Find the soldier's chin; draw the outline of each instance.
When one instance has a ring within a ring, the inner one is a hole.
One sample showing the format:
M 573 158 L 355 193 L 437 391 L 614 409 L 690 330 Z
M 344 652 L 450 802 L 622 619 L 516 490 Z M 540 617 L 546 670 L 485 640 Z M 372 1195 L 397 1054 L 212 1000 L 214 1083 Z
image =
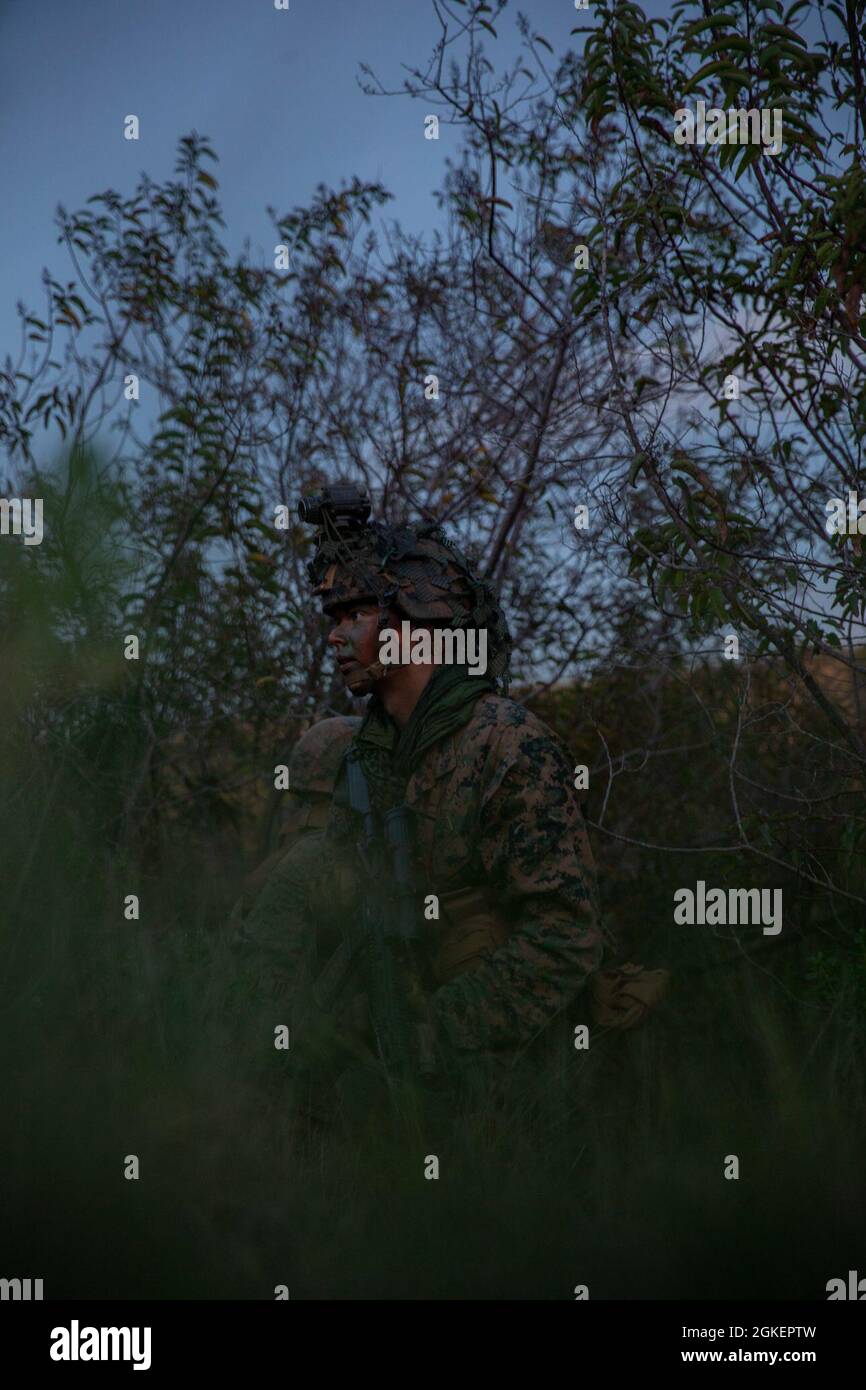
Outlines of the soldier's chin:
M 356 697 L 361 697 L 367 695 L 373 690 L 375 682 L 368 672 L 362 667 L 358 666 L 351 669 L 343 674 L 344 683 L 351 694 Z

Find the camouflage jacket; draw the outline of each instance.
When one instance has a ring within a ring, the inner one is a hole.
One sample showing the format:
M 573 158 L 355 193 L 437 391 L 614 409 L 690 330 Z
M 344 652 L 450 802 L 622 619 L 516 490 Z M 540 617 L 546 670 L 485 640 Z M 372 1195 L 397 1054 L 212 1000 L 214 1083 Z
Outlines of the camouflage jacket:
M 596 909 L 594 866 L 573 783 L 573 768 L 565 750 L 546 725 L 519 704 L 489 692 L 478 699 L 469 722 L 431 747 L 406 786 L 406 801 L 413 808 L 416 826 L 416 878 L 425 950 L 435 988 L 432 999 L 435 1020 L 451 1047 L 461 1054 L 518 1049 L 531 1042 L 576 997 L 602 958 L 602 935 Z M 354 849 L 359 829 L 340 788 L 326 833 L 306 836 L 273 872 L 248 922 L 249 942 L 271 989 L 283 997 L 297 997 L 335 951 L 346 923 L 356 918 L 362 890 Z
M 440 982 L 433 995 L 434 1017 L 453 1048 L 461 1052 L 515 1049 L 530 1043 L 578 994 L 602 957 L 602 936 L 596 909 L 594 866 L 574 786 L 572 764 L 560 742 L 540 720 L 516 702 L 488 692 L 479 698 L 469 721 L 429 750 L 407 784 L 405 799 L 414 811 L 417 830 L 416 879 L 419 896 L 427 905 L 421 921 L 434 980 Z M 326 836 L 337 848 L 352 831 L 339 795 Z M 331 879 L 330 893 L 339 912 L 353 910 Z M 338 852 L 342 865 L 350 857 Z

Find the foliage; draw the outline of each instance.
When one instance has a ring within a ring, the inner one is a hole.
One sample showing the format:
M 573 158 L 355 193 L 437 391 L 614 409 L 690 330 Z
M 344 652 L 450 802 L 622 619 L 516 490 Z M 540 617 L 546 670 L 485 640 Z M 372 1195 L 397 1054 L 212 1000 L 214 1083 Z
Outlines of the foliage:
M 862 1230 L 864 777 L 864 559 L 860 535 L 828 535 L 826 502 L 862 488 L 866 392 L 863 3 L 687 0 L 652 22 L 632 0 L 599 0 L 563 55 L 521 18 L 522 54 L 508 70 L 491 61 L 507 5 L 436 0 L 443 33 L 427 68 L 412 70 L 403 93 L 440 112 L 455 151 L 438 194 L 445 226 L 425 240 L 383 222 L 387 190 L 358 180 L 271 219 L 287 270 L 227 254 L 211 147 L 196 133 L 181 139 L 174 180 L 143 179 L 129 198 L 109 190 L 57 220 L 75 278 L 46 277 L 42 313 L 21 307 L 22 352 L 0 372 L 0 432 L 8 494 L 45 499 L 43 545 L 0 539 L 2 983 L 0 1026 L 9 1075 L 6 1171 L 27 1197 L 6 1210 L 6 1249 L 62 1286 L 69 1248 L 81 1253 L 74 1291 L 264 1297 L 280 1281 L 302 1296 L 566 1296 L 575 1282 L 637 1295 L 820 1297 L 827 1276 L 856 1265 Z M 606 916 L 624 955 L 673 969 L 672 1001 L 646 1029 L 552 1061 L 543 1088 L 505 1108 L 483 1105 L 451 1136 L 456 1182 L 418 1200 L 419 1158 L 392 1135 L 310 1132 L 282 1107 L 249 1022 L 264 1016 L 238 963 L 226 918 L 244 870 L 266 852 L 280 807 L 272 770 L 311 719 L 349 708 L 306 593 L 309 539 L 293 519 L 298 495 L 338 475 L 367 483 L 387 517 L 445 520 L 501 588 L 516 642 L 516 692 L 549 720 L 590 775 L 587 800 Z M 710 885 L 784 887 L 782 938 L 673 927 L 672 891 L 701 877 Z M 674 144 L 675 111 L 696 103 L 783 110 L 782 151 Z M 104 1196 L 125 1152 L 139 1150 L 152 1181 L 137 1203 Z M 741 1149 L 755 1183 L 739 1206 L 720 1177 L 721 1154 Z M 41 1215 L 58 1190 L 70 1193 L 70 1212 L 45 1224 Z M 781 1235 L 804 1223 L 796 1267 Z M 141 921 L 123 918 L 127 894 L 140 896 Z M 724 660 L 723 639 L 734 633 L 741 660 Z M 141 638 L 139 661 L 124 659 L 127 635 Z

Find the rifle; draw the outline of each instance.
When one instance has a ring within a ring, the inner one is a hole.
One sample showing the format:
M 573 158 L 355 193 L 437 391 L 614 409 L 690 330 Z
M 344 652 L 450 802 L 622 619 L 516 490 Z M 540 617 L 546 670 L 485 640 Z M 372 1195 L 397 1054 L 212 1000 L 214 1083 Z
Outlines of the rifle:
M 427 1080 L 436 1072 L 434 1035 L 420 954 L 421 935 L 414 881 L 413 826 L 411 808 L 404 803 L 384 814 L 381 834 L 371 803 L 366 778 L 357 757 L 350 752 L 346 760 L 349 805 L 361 816 L 362 835 L 356 846 L 366 879 L 360 915 L 362 939 L 354 944 L 363 951 L 365 980 L 371 1019 L 380 1057 L 389 1079 L 414 1073 Z

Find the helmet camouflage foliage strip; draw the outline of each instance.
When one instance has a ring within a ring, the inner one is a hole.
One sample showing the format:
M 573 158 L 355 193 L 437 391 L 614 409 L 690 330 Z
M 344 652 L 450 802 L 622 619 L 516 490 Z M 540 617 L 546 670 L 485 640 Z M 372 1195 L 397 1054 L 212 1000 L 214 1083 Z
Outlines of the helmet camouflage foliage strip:
M 397 526 L 366 520 L 360 524 L 334 524 L 324 507 L 318 509 L 317 552 L 308 567 L 309 576 L 326 614 L 348 602 L 379 604 L 381 626 L 387 626 L 387 610 L 392 607 L 414 623 L 488 630 L 488 672 L 504 690 L 508 682 L 511 642 L 506 620 L 490 583 L 474 574 L 468 560 L 438 524 L 426 524 L 419 527 Z

